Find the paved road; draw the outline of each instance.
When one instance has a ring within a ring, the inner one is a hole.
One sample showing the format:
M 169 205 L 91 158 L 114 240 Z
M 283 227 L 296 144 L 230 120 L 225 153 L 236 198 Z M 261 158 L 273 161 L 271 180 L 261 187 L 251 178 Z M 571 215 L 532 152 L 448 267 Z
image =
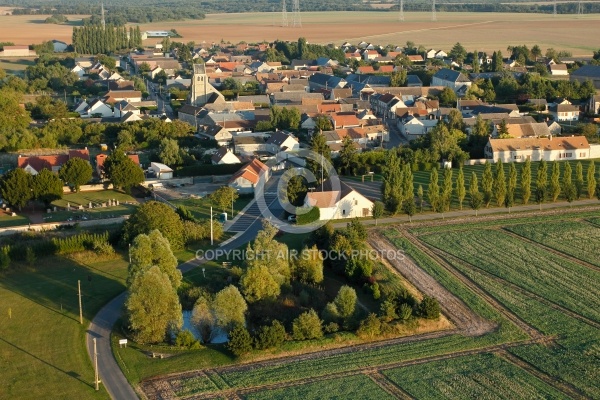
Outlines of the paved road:
M 108 303 L 98 312 L 91 322 L 86 334 L 86 343 L 89 356 L 93 363 L 93 338 L 97 339 L 98 365 L 100 380 L 112 398 L 118 400 L 138 399 L 138 396 L 130 385 L 122 372 L 113 355 L 110 342 L 110 337 L 113 326 L 121 315 L 127 292 L 123 292 Z M 254 239 L 257 233 L 262 227 L 262 220 L 259 215 L 255 215 L 247 224 L 247 228 L 227 244 L 220 248 L 224 250 L 232 250 L 238 248 Z M 279 201 L 275 201 L 276 197 L 271 194 L 272 187 L 276 187 L 279 176 L 273 176 L 266 187 L 265 199 L 271 213 L 275 216 L 282 215 L 283 211 Z M 178 266 L 183 274 L 203 263 L 203 259 L 193 259 Z

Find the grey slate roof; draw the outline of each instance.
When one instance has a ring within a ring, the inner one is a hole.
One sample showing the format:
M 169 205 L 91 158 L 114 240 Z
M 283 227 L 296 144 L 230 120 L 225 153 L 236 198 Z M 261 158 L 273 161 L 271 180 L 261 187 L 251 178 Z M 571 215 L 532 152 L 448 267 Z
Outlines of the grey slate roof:
M 583 77 L 583 78 L 587 77 L 592 78 L 600 78 L 600 65 L 585 65 L 571 73 L 571 76 L 579 77 Z

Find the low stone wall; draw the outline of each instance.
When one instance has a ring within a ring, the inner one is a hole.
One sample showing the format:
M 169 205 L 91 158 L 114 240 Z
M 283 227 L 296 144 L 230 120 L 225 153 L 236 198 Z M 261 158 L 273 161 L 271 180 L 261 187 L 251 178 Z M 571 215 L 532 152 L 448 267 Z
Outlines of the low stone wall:
M 100 184 L 96 184 L 84 185 L 80 186 L 80 192 L 93 191 L 97 191 L 110 190 L 114 188 L 112 184 L 110 183 L 98 183 Z M 71 193 L 73 192 L 69 186 L 63 186 L 63 193 Z
M 28 231 L 47 231 L 56 229 L 59 226 L 66 226 L 76 224 L 82 227 L 109 225 L 121 223 L 126 220 L 129 216 L 118 216 L 120 217 L 82 221 L 69 221 L 50 223 L 34 224 L 10 227 L 0 228 L 0 236 L 7 236 L 21 232 Z

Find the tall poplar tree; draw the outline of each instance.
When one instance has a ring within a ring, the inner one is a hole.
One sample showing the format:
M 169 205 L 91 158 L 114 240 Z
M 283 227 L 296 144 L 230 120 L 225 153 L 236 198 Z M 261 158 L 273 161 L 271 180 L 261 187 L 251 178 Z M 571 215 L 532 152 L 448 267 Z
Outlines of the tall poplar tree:
M 509 213 L 511 207 L 514 206 L 516 189 L 517 187 L 517 173 L 515 165 L 512 161 L 509 166 L 508 182 L 507 187 L 507 192 L 505 200 L 505 206 L 509 209 Z
M 577 194 L 575 186 L 572 181 L 572 169 L 570 163 L 566 162 L 565 165 L 565 169 L 563 174 L 562 185 L 562 190 L 566 199 L 570 204 L 574 200 Z
M 442 212 L 449 211 L 452 197 L 453 189 L 453 184 L 452 180 L 453 172 L 451 168 L 444 168 L 444 180 L 442 185 L 441 200 L 441 208 Z
M 528 204 L 528 202 L 531 196 L 531 163 L 529 159 L 527 159 L 521 171 L 521 190 L 522 200 L 524 205 Z
M 487 209 L 492 199 L 494 179 L 493 178 L 492 167 L 488 160 L 486 161 L 483 173 L 481 182 L 483 195 L 483 201 Z
M 504 205 L 507 189 L 504 168 L 501 160 L 497 160 L 496 169 L 494 180 L 494 192 L 498 207 Z
M 584 187 L 583 169 L 581 161 L 577 161 L 579 162 L 576 165 L 576 176 L 575 180 L 576 194 L 576 198 L 578 199 L 582 196 Z
M 438 180 L 438 173 L 437 168 L 432 168 L 430 175 L 430 180 L 429 185 L 427 191 L 428 200 L 430 204 L 432 211 L 436 212 L 439 210 L 440 200 L 440 190 Z
M 477 175 L 473 171 L 471 178 L 469 188 L 470 202 L 470 206 L 475 212 L 476 217 L 478 212 L 478 211 L 482 204 L 483 200 L 482 195 L 479 190 L 478 183 Z
M 554 203 L 557 200 L 561 192 L 560 171 L 560 167 L 559 163 L 555 160 L 552 165 L 552 168 L 550 184 L 550 194 Z
M 593 198 L 596 190 L 596 183 L 597 183 L 595 175 L 595 164 L 593 160 L 591 160 L 588 167 L 587 172 L 587 182 L 588 196 L 591 200 Z
M 459 169 L 459 171 L 457 176 L 455 189 L 457 198 L 459 203 L 459 207 L 461 211 L 462 210 L 463 204 L 464 199 L 466 195 L 466 191 L 464 178 L 464 174 L 462 166 Z

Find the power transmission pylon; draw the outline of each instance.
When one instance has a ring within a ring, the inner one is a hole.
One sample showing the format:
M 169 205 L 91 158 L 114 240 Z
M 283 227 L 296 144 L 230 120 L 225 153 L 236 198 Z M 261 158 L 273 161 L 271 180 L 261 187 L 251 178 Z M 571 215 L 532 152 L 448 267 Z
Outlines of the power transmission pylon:
M 287 27 L 289 24 L 288 25 L 288 20 L 286 8 L 286 0 L 282 0 L 282 25 L 283 27 Z
M 579 0 L 578 3 L 578 7 L 577 12 L 578 16 L 584 15 L 583 14 L 583 6 L 581 0 Z
M 432 0 L 432 13 L 431 20 L 433 21 L 437 21 L 436 10 L 436 0 Z
M 404 4 L 404 0 L 399 0 L 399 21 L 404 21 L 404 13 L 403 8 Z
M 101 25 L 103 30 L 105 30 L 105 19 L 103 3 L 101 3 Z
M 295 27 L 302 27 L 301 17 L 300 13 L 299 0 L 293 0 L 293 8 L 292 13 L 293 11 L 292 20 L 292 26 Z

